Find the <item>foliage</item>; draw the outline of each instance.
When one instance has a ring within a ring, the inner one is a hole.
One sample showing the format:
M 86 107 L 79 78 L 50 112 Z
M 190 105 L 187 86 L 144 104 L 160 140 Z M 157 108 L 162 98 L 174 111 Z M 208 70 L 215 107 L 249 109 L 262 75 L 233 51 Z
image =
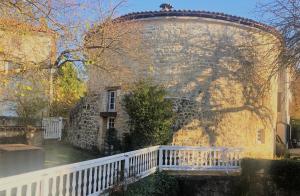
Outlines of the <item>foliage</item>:
M 300 10 L 300 4 L 299 0 L 273 0 L 271 1 L 263 1 L 259 3 L 257 11 L 262 14 L 262 18 L 269 24 L 275 27 L 281 34 L 283 42 L 285 42 L 285 47 L 281 55 L 281 66 L 284 67 L 290 66 L 292 71 L 299 70 L 300 53 L 300 49 L 299 45 L 300 41 L 300 35 L 299 26 L 300 20 L 299 16 Z
M 121 146 L 121 142 L 119 138 L 118 140 L 117 134 L 117 130 L 114 128 L 109 128 L 111 129 L 107 129 L 105 141 L 105 145 L 106 144 L 108 148 L 108 152 L 109 154 L 113 154 L 115 152 L 120 151 L 122 147 Z
M 84 96 L 86 89 L 84 82 L 78 78 L 78 74 L 77 71 L 72 63 L 66 63 L 66 64 L 58 69 L 57 75 L 54 81 L 54 98 L 53 103 L 51 109 L 51 114 L 55 116 L 63 116 L 67 117 L 69 111 L 76 103 L 82 96 Z
M 287 192 L 295 192 L 300 191 L 300 185 L 299 187 L 300 177 L 298 174 L 300 173 L 300 162 L 292 160 L 279 160 L 247 159 L 242 160 L 242 169 L 241 182 L 239 187 L 240 189 L 239 195 L 245 195 L 248 193 L 252 192 L 251 187 L 253 184 L 257 184 L 260 176 L 262 178 L 261 183 L 266 183 L 263 185 L 264 189 L 267 189 L 268 185 L 267 186 L 268 181 L 275 183 L 277 189 L 282 189 Z M 263 190 L 266 192 L 271 191 L 269 190 Z M 257 174 L 259 173 L 263 174 L 263 176 Z
M 152 196 L 176 196 L 179 188 L 178 183 L 175 177 L 170 176 L 163 172 L 158 172 L 146 178 L 142 179 L 135 183 L 131 185 L 129 185 L 128 190 L 123 194 L 126 196 L 145 196 L 143 195 Z
M 46 73 L 42 72 L 37 73 L 34 72 L 19 76 L 9 82 L 9 88 L 8 92 L 10 100 L 14 101 L 16 104 L 16 111 L 19 117 L 21 117 L 25 122 L 33 118 L 40 118 L 44 113 L 48 106 L 48 98 L 45 94 L 45 90 L 48 86 L 48 83 L 45 77 Z
M 124 96 L 123 103 L 125 110 L 129 116 L 130 133 L 126 136 L 127 146 L 130 149 L 134 149 L 141 148 L 147 146 L 153 145 L 166 144 L 170 140 L 171 134 L 171 128 L 173 116 L 172 105 L 171 101 L 165 98 L 167 94 L 165 89 L 160 86 L 154 85 L 149 81 L 141 81 L 136 83 L 130 93 Z
M 33 118 L 38 118 L 41 116 L 41 112 L 47 107 L 48 103 L 46 99 L 40 96 L 28 96 L 24 95 L 23 97 L 18 97 L 17 100 L 16 111 L 19 117 L 23 119 L 25 122 Z

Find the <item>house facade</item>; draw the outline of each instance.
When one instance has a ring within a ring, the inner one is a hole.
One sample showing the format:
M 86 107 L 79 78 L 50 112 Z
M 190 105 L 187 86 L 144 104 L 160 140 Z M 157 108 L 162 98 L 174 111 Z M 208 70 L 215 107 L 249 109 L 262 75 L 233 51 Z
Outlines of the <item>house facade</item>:
M 74 145 L 83 148 L 104 150 L 106 134 L 109 128 L 115 128 L 120 139 L 124 133 L 128 132 L 127 115 L 122 107 L 122 98 L 130 89 L 134 82 L 144 79 L 151 79 L 154 83 L 164 86 L 167 90 L 169 99 L 173 100 L 176 117 L 176 121 L 173 127 L 174 134 L 172 144 L 177 145 L 243 147 L 247 156 L 269 158 L 275 155 L 275 138 L 279 131 L 285 136 L 289 119 L 289 90 L 286 86 L 289 77 L 287 70 L 283 69 L 276 74 L 272 74 L 282 47 L 280 35 L 272 27 L 244 18 L 218 13 L 198 11 L 172 10 L 163 8 L 161 11 L 132 13 L 116 19 L 117 23 L 130 22 L 136 25 L 137 30 L 131 33 L 137 38 L 126 44 L 127 49 L 135 51 L 136 56 L 109 52 L 102 58 L 109 70 L 100 69 L 97 65 L 88 67 L 89 80 L 88 85 L 88 96 L 81 100 L 70 116 L 70 128 L 67 134 L 67 140 Z M 91 60 L 96 57 L 95 50 L 90 50 L 86 53 Z M 97 31 L 88 36 L 101 36 Z
M 16 109 L 16 104 L 17 98 L 23 95 L 25 90 L 32 91 L 27 94 L 34 94 L 35 97 L 39 97 L 47 102 L 49 98 L 49 88 L 50 72 L 49 65 L 55 61 L 56 49 L 56 34 L 44 25 L 36 26 L 14 20 L 1 18 L 0 23 L 0 75 L 1 79 L 0 88 L 0 116 L 18 116 Z M 48 116 L 48 108 L 46 107 L 39 112 L 38 116 Z M 16 91 L 20 91 L 19 95 Z M 27 85 L 27 89 L 23 89 L 26 87 Z

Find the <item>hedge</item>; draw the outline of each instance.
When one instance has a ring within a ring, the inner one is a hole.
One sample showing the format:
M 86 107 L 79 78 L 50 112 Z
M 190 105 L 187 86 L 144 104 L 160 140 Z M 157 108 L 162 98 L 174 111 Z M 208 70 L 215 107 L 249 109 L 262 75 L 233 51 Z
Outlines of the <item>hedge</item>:
M 254 179 L 258 174 L 262 174 L 263 176 L 268 178 L 272 180 L 276 184 L 277 188 L 280 188 L 289 191 L 300 191 L 300 161 L 290 160 L 275 160 L 253 159 L 244 159 L 241 164 L 242 168 L 242 178 L 249 180 Z

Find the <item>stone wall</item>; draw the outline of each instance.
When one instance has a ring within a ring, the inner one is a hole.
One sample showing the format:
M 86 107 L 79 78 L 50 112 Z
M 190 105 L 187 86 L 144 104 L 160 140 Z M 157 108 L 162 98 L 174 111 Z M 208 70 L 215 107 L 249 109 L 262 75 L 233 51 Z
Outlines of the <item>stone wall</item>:
M 176 178 L 178 182 L 179 190 L 179 191 L 178 195 L 183 196 L 188 196 L 186 195 L 193 196 L 226 196 L 239 195 L 237 194 L 236 193 L 236 186 L 240 179 L 238 176 L 180 176 Z
M 101 117 L 99 113 L 107 111 L 107 95 L 108 97 L 106 90 L 100 94 L 91 95 L 81 99 L 74 109 L 72 109 L 69 120 L 68 125 L 64 139 L 69 143 L 75 146 L 83 149 L 94 150 L 98 150 L 104 153 L 105 152 L 106 144 L 105 144 L 107 128 L 107 117 Z M 121 89 L 117 90 L 116 111 L 117 115 L 115 118 L 115 128 L 117 131 L 117 137 L 122 140 L 124 133 L 128 131 L 126 122 L 128 117 L 122 109 L 121 98 L 122 100 L 122 93 Z
M 278 50 L 277 38 L 266 32 L 249 27 L 211 19 L 184 17 L 160 17 L 156 18 L 137 20 L 142 29 L 136 37 L 141 37 L 142 41 L 138 48 L 132 46 L 131 50 L 137 51 L 137 56 L 144 55 L 144 58 L 134 58 L 128 55 L 122 55 L 110 53 L 105 61 L 109 71 L 104 71 L 93 66 L 88 67 L 89 80 L 88 85 L 89 93 L 105 93 L 108 86 L 121 86 L 120 96 L 128 91 L 128 87 L 135 81 L 146 78 L 152 79 L 155 83 L 163 85 L 169 91 L 169 97 L 174 100 L 178 118 L 174 126 L 176 132 L 174 136 L 173 143 L 177 145 L 244 147 L 249 157 L 273 157 L 275 146 L 274 142 L 277 114 L 277 100 L 278 82 L 276 77 L 272 78 L 270 82 L 266 82 Z M 126 131 L 126 115 L 122 110 L 118 112 L 118 118 L 123 120 L 118 122 L 122 132 Z M 263 142 L 257 141 L 258 132 L 263 134 Z M 268 83 L 262 94 L 261 88 L 264 82 Z M 239 50 L 241 45 L 250 47 L 244 50 Z M 272 49 L 273 55 L 263 56 Z M 89 54 L 92 59 L 94 55 L 92 50 Z
M 31 126 L 35 126 L 39 127 L 42 126 L 41 122 L 43 121 L 40 119 L 26 119 L 26 121 L 18 117 L 2 116 L 0 116 L 0 126 L 24 126 L 30 124 Z
M 97 149 L 98 145 L 97 140 L 98 142 L 98 135 L 100 128 L 100 107 L 99 103 L 101 100 L 101 96 L 97 95 L 93 95 L 85 98 L 82 98 L 75 108 L 71 112 L 69 121 L 69 125 L 66 131 L 67 131 L 66 135 L 64 139 L 69 143 L 77 147 L 85 149 L 92 150 Z
M 12 144 L 19 143 L 26 144 L 34 146 L 41 146 L 43 143 L 43 130 L 41 127 L 25 126 L 0 126 L 0 143 L 3 144 Z
M 178 195 L 183 196 L 231 196 L 235 195 L 238 196 L 242 195 L 257 196 L 275 195 L 286 196 L 294 196 L 299 195 L 299 192 L 288 190 L 281 189 L 277 187 L 275 182 L 269 177 L 263 176 L 258 176 L 250 182 L 251 181 L 243 181 L 241 176 L 178 176 L 177 179 L 179 187 L 179 191 Z M 247 183 L 246 185 L 241 183 Z

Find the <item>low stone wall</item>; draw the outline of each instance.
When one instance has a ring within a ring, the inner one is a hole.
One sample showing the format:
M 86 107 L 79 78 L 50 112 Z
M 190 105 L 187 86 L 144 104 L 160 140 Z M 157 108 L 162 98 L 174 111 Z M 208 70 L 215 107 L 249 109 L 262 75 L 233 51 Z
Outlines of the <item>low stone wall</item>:
M 41 146 L 43 143 L 43 130 L 41 127 L 25 126 L 0 126 L 0 143 L 2 144 L 6 144 L 19 143 L 26 144 L 34 146 Z
M 36 126 L 38 127 L 42 125 L 41 124 L 42 120 L 38 119 L 26 119 L 26 122 L 24 119 L 17 117 L 4 116 L 0 116 L 0 126 L 23 126 L 27 125 Z
M 185 177 L 176 177 L 176 178 L 178 182 L 179 189 L 179 193 L 176 195 L 185 196 L 228 196 L 237 195 L 236 192 L 236 186 L 239 181 L 239 177 L 237 176 L 187 176 Z

